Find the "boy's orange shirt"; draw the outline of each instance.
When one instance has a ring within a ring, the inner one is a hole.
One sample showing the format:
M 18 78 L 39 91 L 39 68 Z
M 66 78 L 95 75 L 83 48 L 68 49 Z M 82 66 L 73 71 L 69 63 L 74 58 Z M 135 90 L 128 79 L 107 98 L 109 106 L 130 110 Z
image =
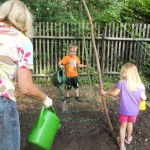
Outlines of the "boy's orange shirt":
M 67 77 L 74 77 L 78 76 L 77 67 L 78 64 L 79 66 L 80 62 L 80 61 L 78 57 L 76 56 L 71 56 L 67 55 L 69 56 L 64 56 L 62 60 L 60 61 L 63 66 L 64 64 L 65 68 L 65 72 Z

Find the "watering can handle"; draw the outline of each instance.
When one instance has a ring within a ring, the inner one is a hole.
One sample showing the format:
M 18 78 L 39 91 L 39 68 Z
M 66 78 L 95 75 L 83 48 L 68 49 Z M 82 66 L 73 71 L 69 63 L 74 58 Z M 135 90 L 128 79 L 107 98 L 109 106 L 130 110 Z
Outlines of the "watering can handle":
M 39 118 L 38 126 L 41 127 L 43 123 L 43 119 L 42 118 L 44 117 L 42 117 L 44 113 L 44 110 L 48 108 L 45 108 L 47 107 L 43 105 L 43 106 L 40 113 Z M 56 111 L 54 107 L 52 106 L 49 108 L 48 109 L 49 109 L 54 113 L 56 114 Z
M 54 113 L 56 114 L 56 111 L 54 107 L 52 106 L 49 108 L 47 109 L 49 109 Z M 40 116 L 42 116 L 44 112 L 44 111 L 46 108 L 47 107 L 43 106 L 41 111 Z
M 56 111 L 54 107 L 52 106 L 51 106 L 48 108 L 47 108 L 44 106 L 43 105 L 42 112 L 43 114 L 44 109 L 49 109 L 54 113 L 56 114 Z
M 58 69 L 62 71 L 65 72 L 65 68 L 63 67 Z

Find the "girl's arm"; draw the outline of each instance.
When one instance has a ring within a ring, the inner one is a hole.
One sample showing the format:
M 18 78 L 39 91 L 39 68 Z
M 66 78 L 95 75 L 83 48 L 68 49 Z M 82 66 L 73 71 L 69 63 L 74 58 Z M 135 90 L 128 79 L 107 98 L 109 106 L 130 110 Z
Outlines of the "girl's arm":
M 147 97 L 146 96 L 145 92 L 142 92 L 141 95 L 141 100 L 146 100 Z
M 101 89 L 100 94 L 104 96 L 106 95 L 111 96 L 115 96 L 119 95 L 120 91 L 119 89 L 115 87 L 115 88 L 112 89 L 107 91 L 102 90 Z

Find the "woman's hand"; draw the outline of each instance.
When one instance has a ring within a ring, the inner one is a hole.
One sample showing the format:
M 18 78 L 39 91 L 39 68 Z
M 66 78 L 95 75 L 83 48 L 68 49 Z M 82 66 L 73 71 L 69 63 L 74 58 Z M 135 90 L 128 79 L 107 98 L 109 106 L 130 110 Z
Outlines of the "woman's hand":
M 47 107 L 45 108 L 50 108 L 48 107 L 52 106 L 52 99 L 47 96 L 46 98 L 47 99 L 43 101 L 43 104 Z

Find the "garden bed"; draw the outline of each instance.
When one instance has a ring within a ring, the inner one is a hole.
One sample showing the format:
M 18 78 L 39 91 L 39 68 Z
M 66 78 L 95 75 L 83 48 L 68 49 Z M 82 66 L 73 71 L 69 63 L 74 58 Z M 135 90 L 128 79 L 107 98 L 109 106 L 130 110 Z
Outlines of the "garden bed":
M 109 128 L 107 120 L 105 115 L 103 109 L 101 101 L 99 94 L 99 89 L 95 86 L 90 87 L 89 85 L 84 85 L 80 86 L 80 93 L 82 102 L 76 102 L 74 99 L 74 90 L 71 91 L 71 98 L 67 102 L 68 107 L 67 111 L 63 111 L 63 103 L 60 99 L 60 94 L 57 88 L 52 86 L 41 86 L 39 85 L 37 86 L 54 100 L 54 106 L 61 121 L 61 127 L 58 131 L 52 146 L 51 150 L 118 150 L 118 147 L 116 141 L 118 134 L 117 111 L 117 104 L 118 106 L 117 98 L 107 98 L 107 105 L 109 112 L 110 117 L 115 133 L 115 138 L 112 137 Z M 35 122 L 36 118 L 39 113 L 42 106 L 41 102 L 30 99 L 19 94 L 18 90 L 16 93 L 17 97 L 17 104 L 20 115 L 21 133 L 22 134 L 21 138 L 21 150 L 35 150 L 37 149 L 30 145 L 26 142 L 26 138 L 32 128 L 34 122 Z M 132 150 L 150 150 L 150 108 L 146 107 L 148 108 L 144 111 L 140 111 L 139 115 L 137 119 L 137 123 L 134 125 L 133 140 L 132 145 L 127 145 L 127 149 Z

